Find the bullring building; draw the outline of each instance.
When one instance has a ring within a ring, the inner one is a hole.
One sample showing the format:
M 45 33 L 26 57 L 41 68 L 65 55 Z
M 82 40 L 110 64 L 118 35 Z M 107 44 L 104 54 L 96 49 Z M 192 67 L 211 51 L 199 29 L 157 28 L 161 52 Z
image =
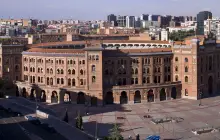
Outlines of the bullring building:
M 187 37 L 184 42 L 148 41 L 114 40 L 92 41 L 89 42 L 81 41 L 50 43 L 43 43 L 31 45 L 27 50 L 22 52 L 21 69 L 21 80 L 16 82 L 17 88 L 17 92 L 24 97 L 29 97 L 33 99 L 38 99 L 43 102 L 56 103 L 70 102 L 74 104 L 87 104 L 92 106 L 113 104 L 130 104 L 137 103 L 158 102 L 166 100 L 174 100 L 178 98 L 186 98 L 196 100 L 200 98 L 200 93 L 202 93 L 202 97 L 208 97 L 218 95 L 220 90 L 220 68 L 219 64 L 220 46 L 212 36 L 207 37 L 201 36 L 195 37 Z M 11 75 L 7 75 L 9 79 Z

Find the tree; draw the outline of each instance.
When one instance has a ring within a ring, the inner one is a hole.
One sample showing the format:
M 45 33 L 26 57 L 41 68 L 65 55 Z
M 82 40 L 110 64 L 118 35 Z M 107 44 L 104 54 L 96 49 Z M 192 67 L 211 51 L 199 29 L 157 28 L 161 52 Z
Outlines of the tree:
M 108 139 L 111 140 L 123 140 L 123 138 L 121 134 L 120 135 L 120 130 L 117 124 L 115 123 L 112 129 L 110 129 L 109 134 L 110 135 Z
M 76 128 L 81 129 L 79 130 L 83 130 L 83 123 L 82 116 L 81 116 L 79 111 L 78 110 L 78 115 L 76 119 Z
M 63 121 L 67 122 L 68 124 L 68 113 L 67 108 L 65 114 Z
M 195 31 L 193 30 L 188 31 L 184 31 L 178 30 L 180 31 L 176 32 L 175 31 L 169 34 L 169 39 L 175 41 L 183 41 L 186 37 L 191 36 L 195 34 Z

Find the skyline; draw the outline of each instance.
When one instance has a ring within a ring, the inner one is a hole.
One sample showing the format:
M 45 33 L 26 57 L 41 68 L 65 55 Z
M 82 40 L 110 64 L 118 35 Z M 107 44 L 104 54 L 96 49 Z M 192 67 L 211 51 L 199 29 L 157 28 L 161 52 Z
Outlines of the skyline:
M 74 0 L 66 0 L 62 1 L 54 0 L 46 0 L 48 1 L 40 0 L 36 1 L 24 0 L 12 0 L 10 1 L 5 1 L 1 2 L 2 6 L 0 10 L 1 16 L 0 18 L 19 18 L 50 19 L 70 19 L 89 20 L 106 19 L 108 14 L 123 15 L 131 15 L 138 16 L 141 14 L 156 14 L 163 15 L 186 16 L 194 16 L 201 11 L 206 10 L 211 11 L 214 16 L 220 16 L 220 12 L 216 4 L 209 5 L 211 1 L 203 0 L 156 0 L 152 1 L 140 0 L 132 1 L 134 0 L 119 0 L 121 1 L 113 0 L 110 1 L 106 0 L 96 0 L 95 4 L 94 1 L 82 0 L 78 1 Z M 219 3 L 219 0 L 210 0 L 214 3 Z M 198 6 L 195 4 L 199 2 Z M 95 7 L 98 6 L 98 8 Z M 190 9 L 190 11 L 187 10 Z

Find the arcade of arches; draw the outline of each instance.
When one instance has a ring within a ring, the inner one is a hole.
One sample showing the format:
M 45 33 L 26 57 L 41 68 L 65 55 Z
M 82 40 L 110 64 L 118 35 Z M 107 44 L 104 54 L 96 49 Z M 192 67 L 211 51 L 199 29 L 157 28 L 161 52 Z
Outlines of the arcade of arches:
M 166 88 L 154 89 L 142 90 L 138 90 L 128 91 L 130 90 L 117 91 L 117 93 L 113 93 L 116 91 L 109 91 L 104 94 L 103 100 L 97 100 L 99 99 L 95 96 L 90 96 L 90 95 L 83 92 L 74 92 L 68 91 L 62 92 L 62 93 L 55 90 L 50 92 L 48 96 L 45 90 L 39 90 L 36 92 L 37 90 L 33 89 L 29 89 L 29 95 L 26 88 L 25 87 L 21 89 L 20 88 L 19 96 L 21 96 L 33 100 L 38 99 L 36 100 L 41 102 L 62 103 L 60 102 L 69 103 L 73 103 L 87 105 L 96 106 L 100 103 L 104 103 L 106 105 L 115 104 L 113 103 L 125 104 L 132 103 L 136 104 L 140 103 L 155 102 L 168 100 L 172 99 L 176 99 L 181 97 L 181 90 L 180 88 L 172 87 L 168 89 Z M 209 88 L 208 90 L 211 95 L 212 92 L 212 82 L 213 80 L 211 76 L 209 79 Z

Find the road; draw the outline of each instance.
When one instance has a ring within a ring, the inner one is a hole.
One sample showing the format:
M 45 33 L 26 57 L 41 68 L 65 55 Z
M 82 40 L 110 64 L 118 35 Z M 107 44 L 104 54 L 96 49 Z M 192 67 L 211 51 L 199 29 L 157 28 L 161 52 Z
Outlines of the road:
M 38 126 L 33 125 L 28 122 L 23 118 L 18 117 L 14 118 L 20 125 L 26 129 L 31 133 L 39 136 L 41 139 L 46 140 L 54 139 L 55 140 L 72 140 L 73 138 L 76 139 L 83 140 L 90 139 L 92 136 L 86 133 L 79 130 L 72 126 L 61 121 L 55 117 L 52 116 L 47 119 L 42 120 L 42 121 L 51 125 L 60 133 L 54 134 L 52 134 L 50 133 Z M 31 114 L 35 114 L 36 104 L 19 98 L 12 98 L 10 99 L 0 99 L 0 104 L 6 107 L 9 107 L 16 111 L 21 111 L 24 115 Z M 44 109 L 48 111 L 44 111 L 46 112 L 51 112 L 52 115 L 52 111 L 50 110 Z M 39 107 L 38 109 L 42 110 L 40 106 Z
M 15 140 L 19 138 L 19 139 L 26 140 L 31 140 L 28 136 L 28 132 L 21 128 L 19 124 L 15 123 L 13 119 L 7 114 L 4 111 L 0 111 L 0 139 L 3 140 Z

